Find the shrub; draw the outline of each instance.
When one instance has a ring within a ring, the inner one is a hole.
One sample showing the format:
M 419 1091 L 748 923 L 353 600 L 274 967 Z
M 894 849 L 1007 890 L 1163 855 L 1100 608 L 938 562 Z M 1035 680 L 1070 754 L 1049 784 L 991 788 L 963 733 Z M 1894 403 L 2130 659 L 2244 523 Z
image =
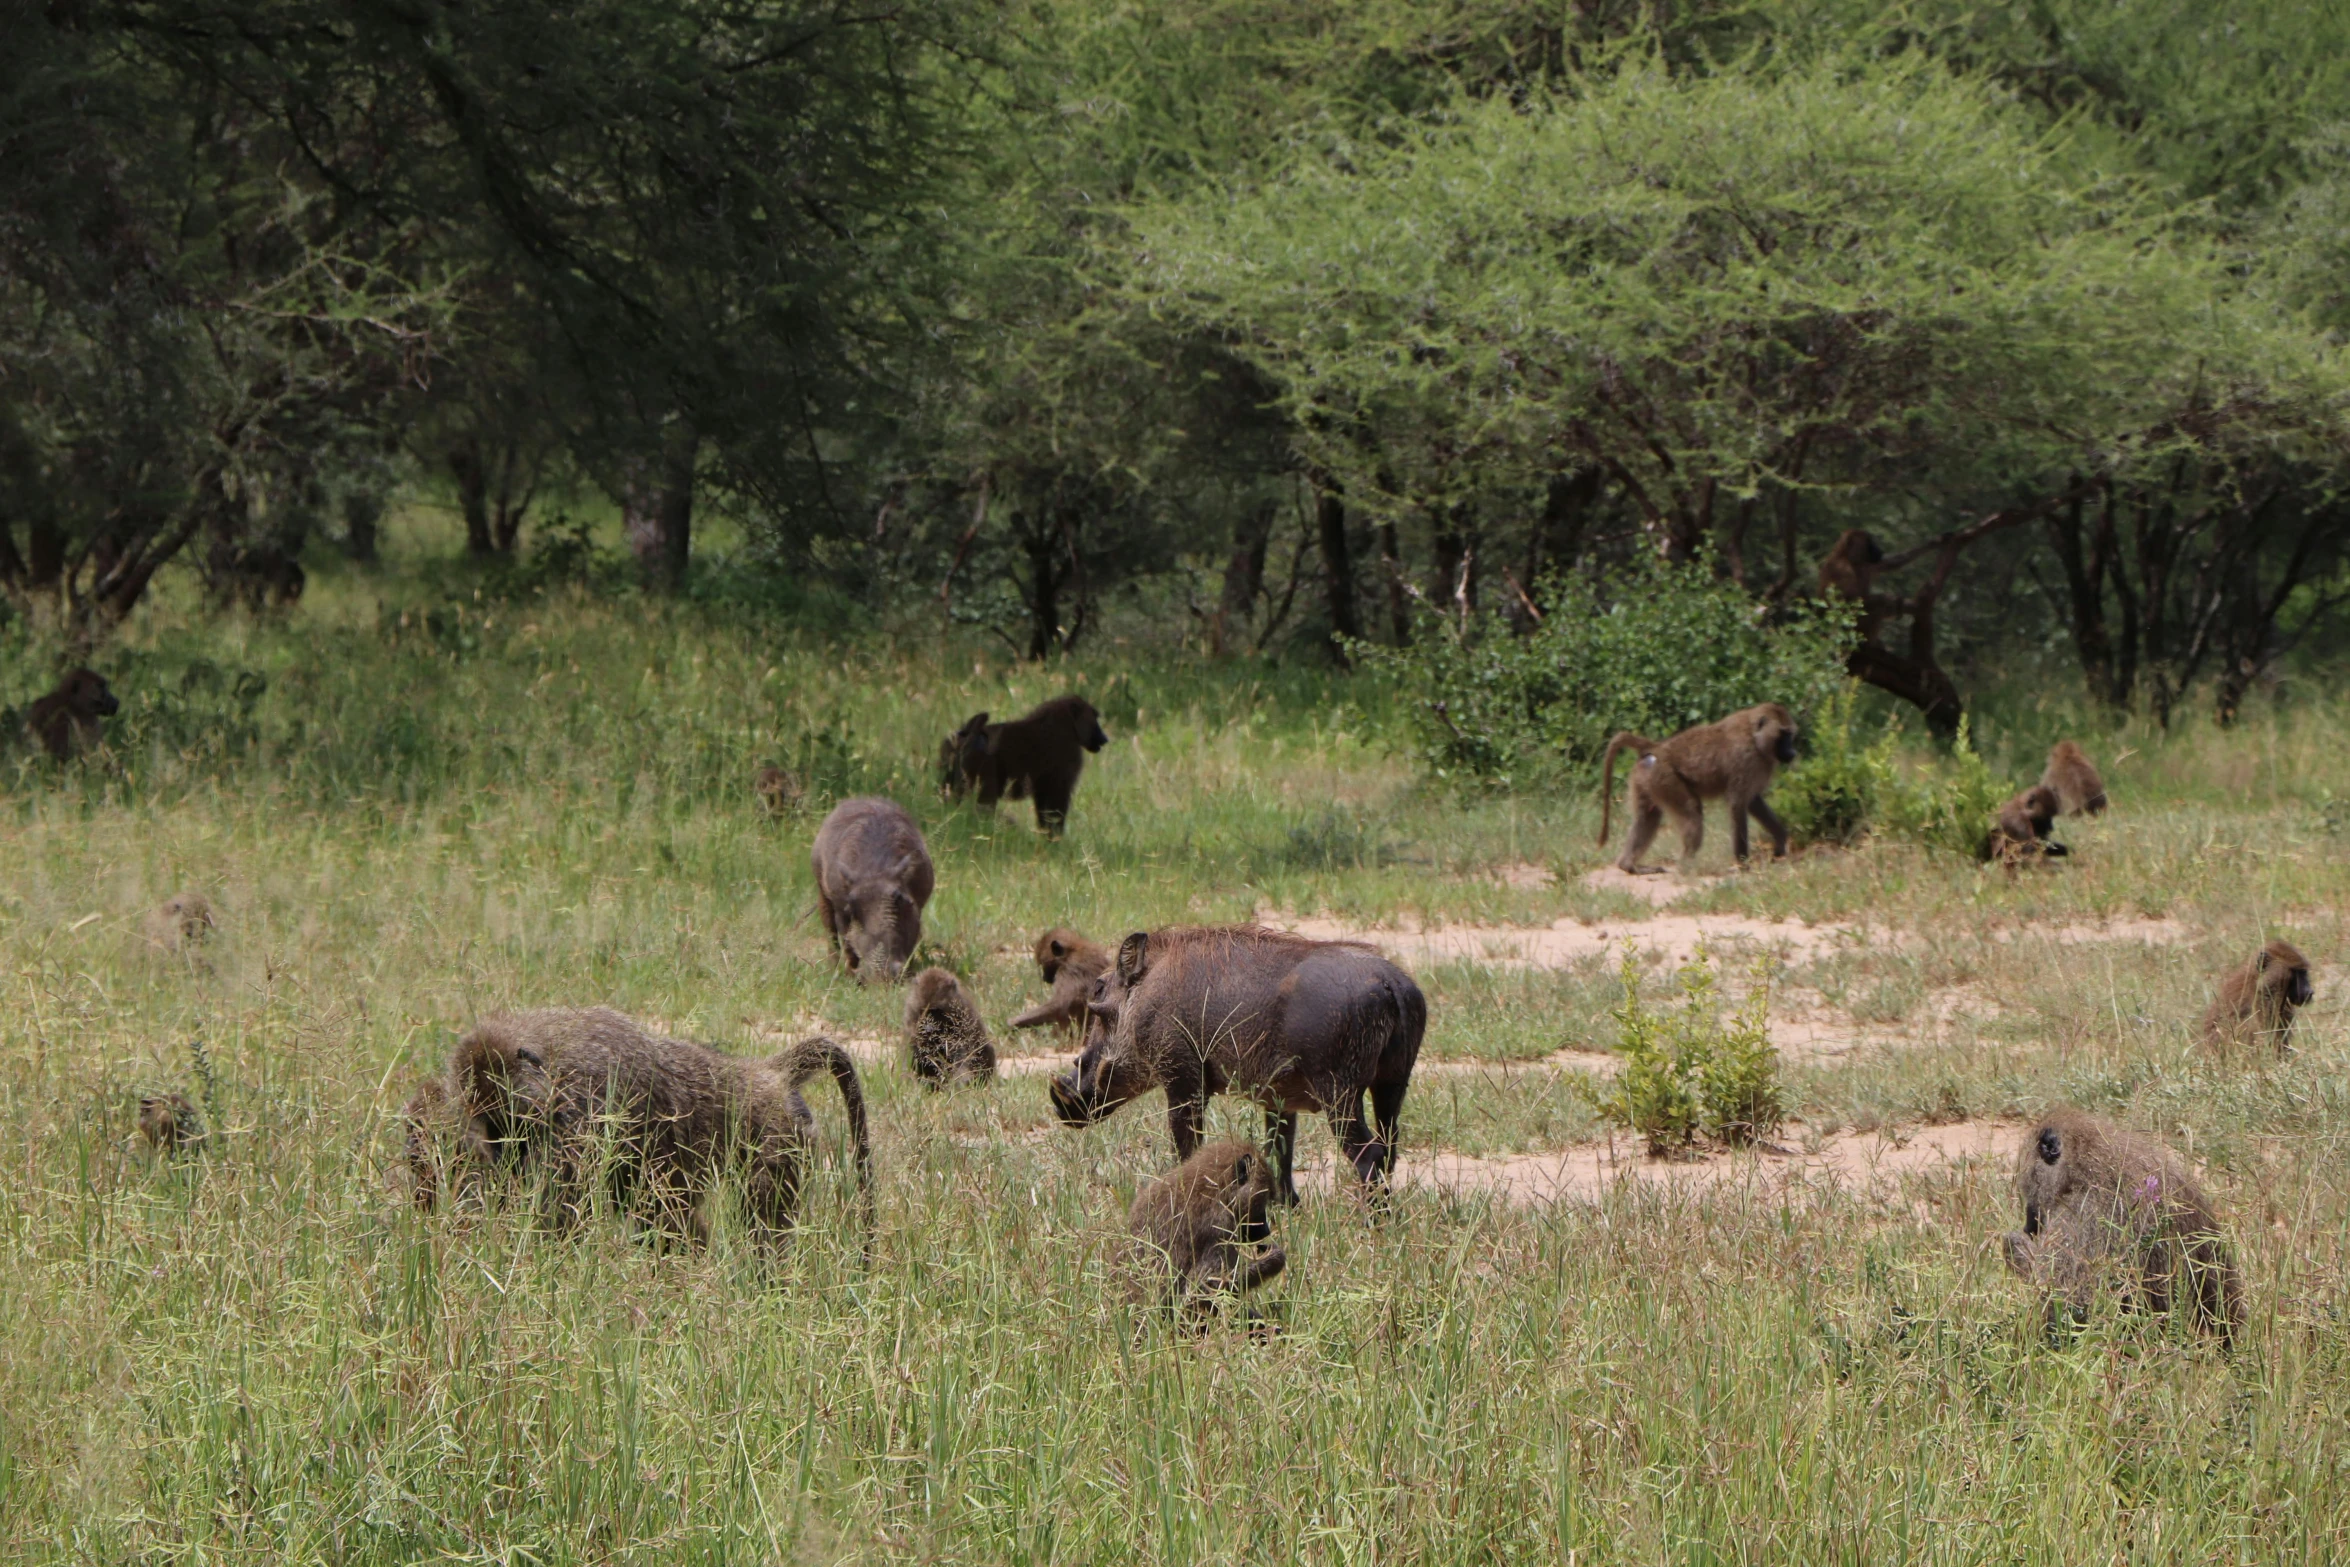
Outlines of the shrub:
M 1364 663 L 1392 672 L 1405 693 L 1421 760 L 1434 777 L 1500 789 L 1521 786 L 1592 766 L 1619 729 L 1660 737 L 1762 701 L 1783 701 L 1800 721 L 1844 684 L 1843 661 L 1851 640 L 1851 606 L 1806 603 L 1774 618 L 1737 585 L 1716 576 L 1708 560 L 1676 565 L 1645 557 L 1604 583 L 1581 574 L 1548 577 L 1541 590 L 1542 619 L 1531 631 L 1517 636 L 1495 615 L 1455 618 L 1427 610 L 1414 644 L 1400 649 L 1357 642 L 1352 649 Z
M 1622 1068 L 1611 1082 L 1580 1082 L 1577 1089 L 1599 1114 L 1642 1135 L 1653 1155 L 1689 1146 L 1699 1133 L 1728 1145 L 1745 1145 L 1773 1134 L 1784 1120 L 1776 1051 L 1767 1038 L 1768 965 L 1758 965 L 1754 988 L 1744 1006 L 1725 1020 L 1712 959 L 1702 948 L 1678 973 L 1679 1004 L 1669 1009 L 1650 1009 L 1642 1001 L 1640 967 L 1635 951 L 1627 945 L 1619 971 L 1625 998 L 1612 1014 L 1619 1025 Z
M 1891 773 L 1894 731 L 1890 728 L 1872 745 L 1863 747 L 1852 734 L 1856 691 L 1849 685 L 1822 703 L 1803 735 L 1800 759 L 1777 777 L 1769 796 L 1799 841 L 1845 843 L 1856 841 L 1878 815 L 1881 780 Z

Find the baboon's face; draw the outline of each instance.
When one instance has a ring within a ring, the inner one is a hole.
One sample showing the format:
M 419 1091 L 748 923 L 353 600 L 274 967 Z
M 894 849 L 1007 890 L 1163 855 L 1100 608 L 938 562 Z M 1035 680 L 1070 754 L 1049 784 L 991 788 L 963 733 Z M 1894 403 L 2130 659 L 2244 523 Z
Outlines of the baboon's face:
M 1758 720 L 1756 730 L 1756 748 L 1781 764 L 1792 763 L 1796 758 L 1796 731 L 1792 723 L 1767 715 Z
M 84 717 L 111 717 L 119 711 L 119 703 L 102 677 L 85 668 L 72 671 L 61 684 L 69 711 Z
M 1081 743 L 1087 752 L 1098 753 L 1107 745 L 1109 738 L 1101 727 L 1097 713 L 1088 703 L 1077 709 L 1078 732 Z
M 2281 943 L 2263 951 L 2259 960 L 2263 985 L 2279 993 L 2287 1006 L 2297 1009 L 2308 1005 L 2315 995 L 2307 966 L 2296 949 L 2286 947 L 2280 952 Z

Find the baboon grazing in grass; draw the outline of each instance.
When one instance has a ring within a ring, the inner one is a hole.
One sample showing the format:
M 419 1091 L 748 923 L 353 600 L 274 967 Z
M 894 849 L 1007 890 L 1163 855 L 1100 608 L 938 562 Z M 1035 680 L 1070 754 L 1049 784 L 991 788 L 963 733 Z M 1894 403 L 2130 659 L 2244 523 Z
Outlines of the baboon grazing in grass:
M 2271 941 L 2250 958 L 2223 974 L 2217 995 L 2203 1018 L 2203 1035 L 2209 1045 L 2257 1044 L 2269 1047 L 2280 1056 L 2287 1052 L 2297 1012 L 2314 998 L 2308 961 L 2294 945 L 2281 939 Z
M 2100 814 L 2108 803 L 2100 773 L 2075 741 L 2060 740 L 2052 747 L 2040 784 L 2056 795 L 2062 815 Z
M 2215 1209 L 2182 1160 L 2160 1143 L 2078 1110 L 2057 1108 L 2026 1132 L 2017 1156 L 2016 1189 L 2024 1212 L 2024 1229 L 2004 1237 L 2005 1257 L 2015 1273 L 2045 1289 L 2081 1322 L 2100 1287 L 2119 1287 L 2132 1304 L 2157 1313 L 2184 1306 L 2199 1327 L 2229 1340 L 2243 1322 L 2242 1286 Z
M 2012 872 L 2025 861 L 2062 857 L 2069 853 L 2065 846 L 2047 839 L 2057 812 L 2057 795 L 2046 786 L 2035 786 L 2015 794 L 2001 806 L 1995 824 L 1977 851 L 1979 861 L 2000 863 Z
M 761 806 L 769 816 L 779 818 L 798 809 L 804 798 L 804 790 L 799 780 L 791 772 L 771 764 L 760 767 L 754 778 L 754 789 Z
M 896 980 L 921 938 L 921 914 L 934 889 L 935 873 L 923 836 L 911 816 L 893 801 L 860 796 L 838 803 L 819 828 L 811 849 L 819 912 L 827 933 L 850 972 L 861 979 Z
M 1749 855 L 1748 816 L 1759 822 L 1772 837 L 1774 857 L 1784 857 L 1788 847 L 1788 829 L 1763 798 L 1778 765 L 1795 760 L 1797 731 L 1789 711 L 1781 704 L 1765 703 L 1681 732 L 1661 743 L 1626 731 L 1613 736 L 1604 755 L 1600 845 L 1608 841 L 1615 758 L 1623 750 L 1635 751 L 1639 759 L 1630 770 L 1628 812 L 1632 823 L 1617 867 L 1630 875 L 1650 872 L 1638 863 L 1670 813 L 1679 830 L 1684 868 L 1695 860 L 1703 841 L 1703 802 L 1719 798 L 1728 802 L 1735 858 L 1743 863 Z
M 147 946 L 155 952 L 177 956 L 189 953 L 206 941 L 217 928 L 216 918 L 208 899 L 201 892 L 187 891 L 173 896 L 147 914 L 142 923 L 142 933 Z
M 1058 927 L 1042 933 L 1035 944 L 1035 955 L 1043 981 L 1052 988 L 1048 999 L 1010 1019 L 1011 1028 L 1028 1028 L 1048 1025 L 1075 1030 L 1084 1027 L 1087 1003 L 1096 979 L 1109 968 L 1111 958 L 1107 950 L 1072 930 Z
M 997 1075 L 996 1052 L 974 1000 L 957 977 L 943 968 L 932 967 L 918 973 L 909 990 L 906 1019 L 910 1063 L 915 1075 L 936 1089 L 955 1083 L 992 1081 Z
M 829 1071 L 844 1100 L 868 1230 L 872 1213 L 871 1155 L 864 1096 L 853 1062 L 837 1042 L 818 1035 L 765 1059 L 733 1057 L 698 1042 L 656 1037 L 616 1011 L 548 1009 L 486 1018 L 458 1042 L 444 1089 L 466 1121 L 457 1146 L 469 1158 L 526 1170 L 544 1180 L 549 1217 L 562 1224 L 574 1223 L 590 1204 L 589 1184 L 600 1170 L 612 1200 L 655 1232 L 697 1244 L 708 1238 L 708 1202 L 721 1174 L 739 1175 L 743 1202 L 762 1251 L 778 1253 L 796 1218 L 804 1161 L 815 1144 L 815 1118 L 801 1090 L 810 1077 Z M 410 1102 L 431 1114 L 431 1095 Z
M 1287 1260 L 1282 1246 L 1272 1241 L 1267 1209 L 1277 1190 L 1276 1177 L 1260 1151 L 1243 1141 L 1223 1140 L 1205 1145 L 1170 1172 L 1148 1183 L 1138 1194 L 1129 1211 L 1131 1265 L 1156 1297 L 1169 1301 L 1183 1317 L 1196 1323 L 1214 1315 L 1224 1297 L 1241 1295 L 1279 1275 Z
M 97 748 L 103 742 L 103 720 L 119 712 L 119 702 L 101 676 L 85 667 L 71 670 L 52 691 L 34 702 L 27 712 L 26 729 L 55 761 L 62 762 Z
M 1308 1109 L 1324 1112 L 1365 1193 L 1385 1187 L 1394 1164 L 1401 1109 L 1426 1026 L 1427 1002 L 1413 978 L 1365 945 L 1312 940 L 1258 926 L 1172 929 L 1128 935 L 1089 1001 L 1088 1041 L 1072 1069 L 1050 1083 L 1050 1097 L 1064 1125 L 1090 1125 L 1154 1088 L 1165 1088 L 1173 1143 L 1180 1160 L 1198 1151 L 1205 1100 L 1228 1087 L 1255 1099 L 1267 1113 L 1281 1201 L 1296 1202 L 1293 1161 L 1296 1115 Z M 1372 1101 L 1370 1122 L 1362 1111 L 1366 1092 Z
M 1063 829 L 1086 753 L 1101 751 L 1109 741 L 1094 707 L 1083 697 L 1069 696 L 1046 701 L 1020 719 L 992 725 L 986 712 L 975 715 L 941 746 L 942 787 L 954 798 L 976 785 L 980 805 L 992 810 L 1000 798 L 1032 796 L 1038 828 L 1057 836 Z
M 143 1097 L 139 1102 L 137 1124 L 142 1137 L 150 1149 L 166 1154 L 200 1151 L 206 1141 L 206 1133 L 202 1119 L 194 1104 L 183 1094 L 174 1092 Z

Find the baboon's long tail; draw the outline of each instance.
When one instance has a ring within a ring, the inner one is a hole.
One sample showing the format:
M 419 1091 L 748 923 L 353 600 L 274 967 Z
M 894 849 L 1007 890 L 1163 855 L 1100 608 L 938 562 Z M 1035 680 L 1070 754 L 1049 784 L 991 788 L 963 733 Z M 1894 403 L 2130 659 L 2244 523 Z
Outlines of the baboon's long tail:
M 827 1036 L 814 1036 L 793 1046 L 789 1080 L 795 1092 L 820 1071 L 828 1071 L 840 1089 L 850 1127 L 862 1201 L 869 1233 L 874 1219 L 874 1195 L 871 1152 L 865 1096 L 853 1060 L 839 1043 Z
M 1608 745 L 1603 758 L 1602 815 L 1598 838 L 1599 845 L 1604 847 L 1609 840 L 1613 787 L 1612 783 L 1613 765 L 1619 752 L 1626 749 L 1641 750 L 1649 748 L 1652 742 L 1630 731 L 1616 733 Z

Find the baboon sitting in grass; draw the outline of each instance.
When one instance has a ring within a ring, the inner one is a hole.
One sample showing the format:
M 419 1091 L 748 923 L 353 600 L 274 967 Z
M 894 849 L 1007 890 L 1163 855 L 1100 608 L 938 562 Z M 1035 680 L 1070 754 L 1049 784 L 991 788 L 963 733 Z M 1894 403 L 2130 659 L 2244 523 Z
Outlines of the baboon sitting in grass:
M 1615 758 L 1621 751 L 1633 750 L 1639 759 L 1630 770 L 1628 810 L 1632 822 L 1617 867 L 1627 874 L 1651 873 L 1638 863 L 1670 813 L 1679 829 L 1684 870 L 1692 866 L 1703 842 L 1703 803 L 1717 798 L 1728 802 L 1734 857 L 1743 863 L 1749 856 L 1749 815 L 1772 836 L 1774 857 L 1784 857 L 1788 848 L 1788 829 L 1763 798 L 1778 765 L 1795 760 L 1797 730 L 1789 711 L 1779 703 L 1764 703 L 1658 741 L 1626 731 L 1610 740 L 1603 757 L 1603 810 L 1599 841 L 1603 847 L 1609 836 Z
M 2264 1046 L 2281 1056 L 2287 1052 L 2297 1012 L 2314 998 L 2308 961 L 2292 943 L 2276 939 L 2222 977 L 2218 993 L 2202 1020 L 2205 1042 L 2216 1047 L 2245 1044 Z
M 25 728 L 56 762 L 64 762 L 98 748 L 103 740 L 103 720 L 119 712 L 119 703 L 104 678 L 88 668 L 77 668 L 68 673 L 52 691 L 30 705 Z
M 909 989 L 906 1017 L 910 1065 L 917 1076 L 936 1089 L 954 1083 L 993 1081 L 997 1071 L 996 1052 L 974 1000 L 955 974 L 935 966 L 918 973 Z
M 1996 822 L 1978 850 L 1978 860 L 2004 865 L 2011 873 L 2024 862 L 2067 856 L 2066 846 L 2048 840 L 2057 808 L 2057 796 L 2046 786 L 2036 786 L 2017 793 L 2001 805 Z
M 193 1103 L 183 1094 L 174 1092 L 141 1098 L 138 1111 L 138 1126 L 142 1137 L 150 1149 L 167 1154 L 199 1151 L 207 1140 L 202 1119 Z
M 154 952 L 174 956 L 186 955 L 207 940 L 217 928 L 214 912 L 207 898 L 201 892 L 187 891 L 175 895 L 148 913 L 142 923 L 142 934 L 149 949 Z
M 1073 930 L 1057 928 L 1042 933 L 1035 944 L 1035 954 L 1043 981 L 1052 989 L 1047 1000 L 1010 1019 L 1011 1028 L 1047 1026 L 1076 1030 L 1084 1026 L 1087 1004 L 1096 979 L 1110 967 L 1110 953 Z
M 1278 1276 L 1287 1262 L 1283 1247 L 1272 1241 L 1267 1209 L 1276 1193 L 1275 1175 L 1258 1149 L 1234 1139 L 1206 1144 L 1169 1173 L 1146 1184 L 1129 1208 L 1130 1256 L 1137 1273 L 1186 1318 L 1197 1323 L 1214 1314 L 1225 1296 L 1242 1294 Z
M 613 1011 L 557 1009 L 485 1018 L 456 1045 L 445 1090 L 465 1120 L 458 1151 L 471 1160 L 518 1166 L 544 1181 L 549 1216 L 561 1224 L 574 1223 L 590 1204 L 590 1183 L 600 1171 L 613 1202 L 659 1233 L 699 1244 L 708 1237 L 708 1201 L 722 1174 L 739 1176 L 743 1201 L 762 1251 L 778 1253 L 796 1218 L 804 1161 L 815 1146 L 815 1118 L 801 1091 L 810 1077 L 829 1071 L 844 1099 L 868 1227 L 872 1202 L 870 1145 L 861 1082 L 847 1053 L 831 1038 L 811 1037 L 767 1059 L 737 1058 L 696 1042 L 657 1037 Z M 434 1096 L 422 1091 L 410 1105 L 431 1115 Z
M 799 780 L 787 770 L 771 764 L 760 767 L 754 778 L 754 792 L 763 809 L 770 817 L 779 818 L 798 809 L 804 799 L 804 790 Z
M 2213 1206 L 2181 1159 L 2159 1143 L 2076 1109 L 2051 1110 L 2025 1134 L 2017 1157 L 2016 1188 L 2024 1213 L 2024 1229 L 2005 1236 L 2005 1257 L 2015 1273 L 2042 1287 L 2082 1322 L 2100 1288 L 2117 1288 L 2135 1305 L 2157 1313 L 2183 1306 L 2198 1326 L 2228 1340 L 2243 1321 L 2242 1286 Z

